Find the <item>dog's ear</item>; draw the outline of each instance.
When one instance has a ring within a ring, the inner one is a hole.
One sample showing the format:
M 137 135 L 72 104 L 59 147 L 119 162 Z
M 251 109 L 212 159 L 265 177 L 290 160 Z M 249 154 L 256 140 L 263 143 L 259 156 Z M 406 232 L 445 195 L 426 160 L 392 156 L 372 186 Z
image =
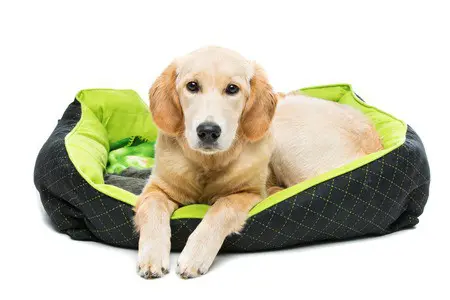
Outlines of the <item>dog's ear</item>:
M 269 128 L 275 112 L 277 102 L 277 98 L 270 85 L 268 82 L 265 72 L 262 68 L 255 64 L 255 69 L 254 76 L 251 78 L 250 83 L 251 89 L 249 98 L 246 103 L 243 111 L 240 124 L 244 134 L 249 141 L 256 141 L 262 138 Z
M 149 91 L 150 105 L 150 110 L 152 114 L 153 120 L 160 130 L 169 135 L 176 136 L 182 132 L 184 128 L 184 119 L 182 110 L 176 88 L 176 79 L 177 75 L 176 70 L 176 65 L 172 62 L 156 80 Z

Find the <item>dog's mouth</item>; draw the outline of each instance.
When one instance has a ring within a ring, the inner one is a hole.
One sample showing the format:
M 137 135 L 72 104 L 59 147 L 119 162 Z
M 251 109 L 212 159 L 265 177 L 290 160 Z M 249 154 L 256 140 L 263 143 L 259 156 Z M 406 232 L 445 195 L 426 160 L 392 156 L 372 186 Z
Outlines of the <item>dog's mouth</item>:
M 202 153 L 211 154 L 221 151 L 221 149 L 218 143 L 217 142 L 211 143 L 207 143 L 199 142 L 195 150 L 202 152 Z

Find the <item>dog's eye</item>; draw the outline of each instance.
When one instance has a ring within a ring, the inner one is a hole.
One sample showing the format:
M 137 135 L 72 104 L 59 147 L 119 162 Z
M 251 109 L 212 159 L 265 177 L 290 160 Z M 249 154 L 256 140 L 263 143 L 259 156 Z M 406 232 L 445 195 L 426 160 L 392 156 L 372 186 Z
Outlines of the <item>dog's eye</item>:
M 231 95 L 233 95 L 239 92 L 239 88 L 238 86 L 233 84 L 229 84 L 226 88 L 225 90 L 226 94 Z
M 186 88 L 191 92 L 193 93 L 197 93 L 199 90 L 200 89 L 198 83 L 194 81 L 191 81 L 186 84 Z

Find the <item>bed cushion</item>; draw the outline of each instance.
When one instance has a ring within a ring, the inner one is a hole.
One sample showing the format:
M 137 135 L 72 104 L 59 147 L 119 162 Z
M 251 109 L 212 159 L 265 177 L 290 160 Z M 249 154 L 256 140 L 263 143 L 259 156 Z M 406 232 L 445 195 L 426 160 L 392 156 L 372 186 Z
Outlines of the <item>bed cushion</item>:
M 340 84 L 301 89 L 303 93 L 328 100 L 350 105 L 360 110 L 372 120 L 381 137 L 384 149 L 356 160 L 344 166 L 303 182 L 273 195 L 262 201 L 251 210 L 246 224 L 240 235 L 230 235 L 223 244 L 222 251 L 249 251 L 273 249 L 326 240 L 339 240 L 368 235 L 381 235 L 416 225 L 427 201 L 430 178 L 429 168 L 423 144 L 417 134 L 402 121 L 362 101 L 353 91 L 350 85 Z M 155 141 L 157 132 L 146 105 L 135 91 L 129 90 L 92 89 L 80 91 L 66 110 L 55 129 L 39 153 L 35 167 L 35 184 L 40 194 L 43 205 L 56 229 L 78 240 L 94 240 L 118 246 L 136 248 L 138 239 L 133 226 L 133 208 L 137 198 L 135 194 L 104 182 L 104 175 L 108 165 L 108 156 L 119 142 L 134 136 L 141 137 L 151 143 Z M 181 250 L 190 235 L 210 206 L 197 204 L 182 207 L 175 211 L 171 218 L 172 236 L 172 249 Z

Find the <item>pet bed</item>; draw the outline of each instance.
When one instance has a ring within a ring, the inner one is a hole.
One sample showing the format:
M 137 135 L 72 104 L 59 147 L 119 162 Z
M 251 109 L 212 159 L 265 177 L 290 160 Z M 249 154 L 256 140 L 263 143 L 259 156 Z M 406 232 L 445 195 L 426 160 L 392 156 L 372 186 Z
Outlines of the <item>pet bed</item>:
M 241 233 L 229 236 L 223 244 L 222 251 L 250 251 L 274 249 L 319 241 L 340 240 L 369 235 L 382 235 L 416 225 L 427 201 L 430 181 L 429 167 L 423 144 L 413 129 L 394 117 L 365 103 L 354 93 L 349 85 L 342 84 L 301 89 L 305 94 L 353 106 L 367 115 L 373 122 L 382 139 L 384 149 L 354 161 L 349 164 L 298 184 L 268 197 L 253 208 Z M 123 247 L 137 248 L 138 238 L 133 225 L 133 208 L 137 199 L 136 195 L 115 185 L 105 183 L 105 173 L 119 172 L 130 166 L 143 169 L 151 167 L 153 152 L 151 145 L 156 140 L 157 131 L 145 104 L 135 91 L 128 90 L 92 89 L 79 92 L 74 101 L 70 104 L 38 155 L 35 167 L 34 181 L 45 209 L 56 229 L 77 240 L 92 240 Z M 184 206 L 174 212 L 171 219 L 172 250 L 182 250 L 188 237 L 197 226 L 208 209 L 207 205 L 197 205 Z M 133 148 L 130 155 L 115 157 L 115 151 L 128 147 L 138 147 L 143 144 L 139 152 L 145 157 L 133 157 Z M 134 145 L 136 137 L 141 141 Z

